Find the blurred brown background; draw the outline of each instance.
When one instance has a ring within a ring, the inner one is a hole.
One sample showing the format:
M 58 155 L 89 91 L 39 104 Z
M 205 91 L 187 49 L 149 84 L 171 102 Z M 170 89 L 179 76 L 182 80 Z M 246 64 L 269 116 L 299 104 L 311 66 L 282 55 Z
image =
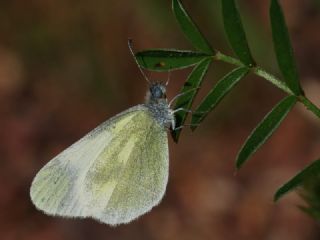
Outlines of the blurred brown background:
M 172 14 L 170 1 L 156 0 L 117 1 L 95 0 L 90 1 L 58 0 L 1 0 L 0 5 L 0 113 L 0 239 L 6 240 L 107 239 L 119 240 L 126 239 L 165 239 L 282 240 L 320 239 L 319 225 L 295 207 L 303 201 L 293 192 L 275 205 L 271 200 L 276 189 L 304 166 L 320 156 L 320 122 L 298 106 L 292 112 L 267 144 L 244 167 L 241 171 L 235 174 L 234 161 L 237 152 L 252 129 L 279 99 L 285 95 L 269 83 L 254 76 L 246 77 L 194 133 L 184 129 L 179 145 L 170 142 L 170 177 L 166 195 L 159 206 L 132 223 L 114 228 L 89 220 L 69 220 L 47 216 L 36 210 L 29 199 L 29 187 L 37 171 L 54 156 L 104 120 L 125 109 L 143 101 L 146 85 L 127 49 L 127 37 L 133 38 L 136 49 L 161 48 L 191 49 L 190 45 L 183 36 Z M 282 0 L 287 18 L 303 85 L 308 96 L 319 103 L 320 95 L 320 1 Z M 259 64 L 279 76 L 272 47 L 268 16 L 268 1 L 242 0 L 239 5 L 253 54 Z M 214 47 L 228 54 L 232 54 L 227 44 L 221 23 L 219 1 L 202 0 L 198 1 L 184 0 L 184 4 Z M 215 62 L 211 67 L 199 96 L 198 101 L 231 66 Z M 170 99 L 178 92 L 190 70 L 172 72 L 169 94 Z M 167 75 L 151 73 L 151 77 L 166 79 Z

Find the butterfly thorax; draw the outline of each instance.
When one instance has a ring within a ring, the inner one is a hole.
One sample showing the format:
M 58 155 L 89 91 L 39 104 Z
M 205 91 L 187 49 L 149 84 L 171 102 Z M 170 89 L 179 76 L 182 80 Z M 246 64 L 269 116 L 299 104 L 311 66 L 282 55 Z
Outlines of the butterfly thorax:
M 166 94 L 166 86 L 161 83 L 154 83 L 149 87 L 149 91 L 147 92 L 146 99 L 146 107 L 148 107 L 153 116 L 160 125 L 166 128 L 169 128 L 174 129 L 175 125 L 175 120 L 173 112 L 170 108 L 167 101 Z

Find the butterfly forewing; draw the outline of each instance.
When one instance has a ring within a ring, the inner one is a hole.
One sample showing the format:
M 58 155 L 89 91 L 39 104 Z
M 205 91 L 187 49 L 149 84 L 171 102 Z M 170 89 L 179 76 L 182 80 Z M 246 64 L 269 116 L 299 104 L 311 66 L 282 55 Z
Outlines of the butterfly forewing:
M 144 105 L 139 105 L 119 114 L 103 123 L 91 132 L 57 156 L 41 169 L 33 181 L 30 194 L 33 202 L 38 208 L 49 214 L 70 217 L 91 217 L 112 225 L 129 222 L 148 211 L 160 201 L 164 194 L 168 178 L 168 147 L 166 130 L 157 122 Z

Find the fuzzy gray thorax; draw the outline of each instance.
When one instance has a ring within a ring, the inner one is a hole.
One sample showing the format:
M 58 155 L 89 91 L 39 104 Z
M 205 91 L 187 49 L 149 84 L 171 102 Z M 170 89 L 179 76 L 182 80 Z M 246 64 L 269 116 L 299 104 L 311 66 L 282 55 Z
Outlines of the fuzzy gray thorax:
M 175 125 L 175 121 L 173 112 L 170 108 L 167 101 L 166 94 L 166 86 L 161 83 L 153 83 L 149 88 L 149 89 L 146 96 L 146 107 L 148 107 L 153 116 L 159 124 L 166 128 L 169 128 L 174 129 Z

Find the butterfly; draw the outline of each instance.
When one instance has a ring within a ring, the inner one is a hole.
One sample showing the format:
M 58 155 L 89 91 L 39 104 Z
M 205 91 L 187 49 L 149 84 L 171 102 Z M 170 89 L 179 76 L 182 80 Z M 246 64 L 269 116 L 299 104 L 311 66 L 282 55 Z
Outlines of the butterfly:
M 175 130 L 175 119 L 174 115 L 177 110 L 171 109 L 166 97 L 166 84 L 158 82 L 149 84 L 145 103 L 129 108 L 104 122 L 75 143 L 63 151 L 46 164 L 36 175 L 31 185 L 30 193 L 31 199 L 36 208 L 49 215 L 78 218 L 92 218 L 110 225 L 116 225 L 130 222 L 150 210 L 160 202 L 164 195 L 168 181 L 169 161 L 167 129 Z M 134 55 L 132 48 L 129 41 L 130 52 Z

